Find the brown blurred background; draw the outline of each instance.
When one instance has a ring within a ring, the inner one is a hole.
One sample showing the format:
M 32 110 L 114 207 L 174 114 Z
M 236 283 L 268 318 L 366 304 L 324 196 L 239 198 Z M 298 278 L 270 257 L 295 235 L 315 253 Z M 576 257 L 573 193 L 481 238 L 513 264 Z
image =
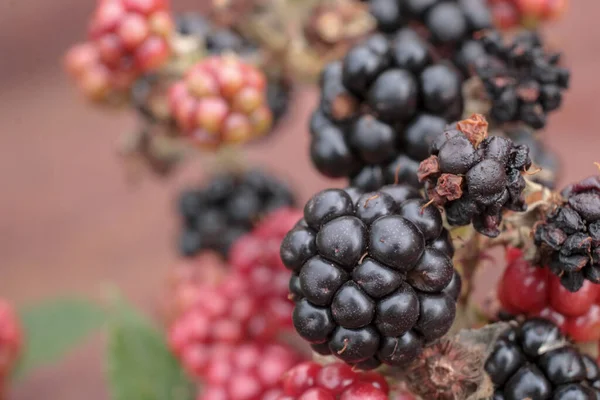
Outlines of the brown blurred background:
M 90 107 L 78 95 L 61 70 L 61 56 L 67 47 L 84 36 L 86 21 L 94 6 L 95 0 L 0 0 L 0 180 L 3 189 L 0 199 L 0 295 L 21 304 L 65 292 L 100 296 L 105 285 L 116 284 L 134 301 L 150 310 L 162 287 L 162 281 L 175 257 L 174 238 L 177 226 L 172 204 L 180 187 L 201 180 L 203 163 L 198 161 L 189 163 L 167 182 L 150 177 L 134 188 L 126 182 L 123 169 L 115 153 L 117 136 L 136 127 L 133 115 L 113 114 Z M 595 173 L 594 161 L 600 161 L 600 104 L 597 100 L 600 90 L 600 54 L 598 50 L 600 3 L 594 0 L 574 0 L 567 17 L 547 30 L 550 43 L 565 51 L 567 63 L 573 68 L 572 86 L 562 111 L 551 117 L 547 136 L 549 145 L 559 153 L 564 164 L 563 182 Z M 333 183 L 320 178 L 310 165 L 307 154 L 308 139 L 306 121 L 315 99 L 313 90 L 301 89 L 297 93 L 289 116 L 271 140 L 248 149 L 248 162 L 269 168 L 290 180 L 306 200 L 315 191 Z M 58 365 L 39 371 L 16 387 L 12 398 L 19 400 L 45 398 L 67 400 L 100 400 L 109 398 L 103 382 L 102 339 L 96 337 Z M 171 0 L 177 10 L 201 10 L 205 1 Z

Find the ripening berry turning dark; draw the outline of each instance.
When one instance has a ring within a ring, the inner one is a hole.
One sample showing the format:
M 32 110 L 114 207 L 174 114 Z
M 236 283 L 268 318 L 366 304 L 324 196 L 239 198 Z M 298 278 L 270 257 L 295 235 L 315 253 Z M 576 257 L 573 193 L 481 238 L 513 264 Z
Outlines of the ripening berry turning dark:
M 191 256 L 203 249 L 209 249 L 214 250 L 226 257 L 233 242 L 249 231 L 265 216 L 274 210 L 294 205 L 294 195 L 286 184 L 271 176 L 259 170 L 251 170 L 240 173 L 225 173 L 216 176 L 204 186 L 200 188 L 183 192 L 179 199 L 179 213 L 182 218 L 183 227 L 179 241 L 180 253 L 185 256 Z
M 419 168 L 419 179 L 425 182 L 428 197 L 434 204 L 445 207 L 448 222 L 452 225 L 467 225 L 472 223 L 477 231 L 487 236 L 494 237 L 498 235 L 503 210 L 524 211 L 526 207 L 523 191 L 525 187 L 525 181 L 522 175 L 531 165 L 528 147 L 521 145 L 515 145 L 510 139 L 494 136 L 488 137 L 487 130 L 488 124 L 481 115 L 475 114 L 471 118 L 458 122 L 455 127 L 450 127 L 431 144 L 431 156 L 422 162 Z
M 454 320 L 456 300 L 460 291 L 460 280 L 452 264 L 453 249 L 437 208 L 426 204 L 416 189 L 404 185 L 384 186 L 380 191 L 359 194 L 356 189 L 329 189 L 318 193 L 307 202 L 304 211 L 304 218 L 285 238 L 281 247 L 281 257 L 284 263 L 293 273 L 290 285 L 296 305 L 293 316 L 293 321 L 297 331 L 319 354 L 331 354 L 360 369 L 372 369 L 383 363 L 396 366 L 408 364 L 420 354 L 424 344 L 439 339 L 448 331 Z
M 579 349 L 571 345 L 552 322 L 536 318 L 527 320 L 518 326 L 514 325 L 501 335 L 486 362 L 485 369 L 493 382 L 495 390 L 494 399 L 514 400 L 531 399 L 583 399 L 594 400 L 600 398 L 598 366 L 592 358 L 581 353 Z
M 535 235 L 535 242 L 538 247 L 538 254 L 542 265 L 548 265 L 551 270 L 560 277 L 563 284 L 569 291 L 578 291 L 583 285 L 585 279 L 600 284 L 600 176 L 594 176 L 566 187 L 562 192 L 562 200 L 549 210 L 544 220 L 536 226 Z

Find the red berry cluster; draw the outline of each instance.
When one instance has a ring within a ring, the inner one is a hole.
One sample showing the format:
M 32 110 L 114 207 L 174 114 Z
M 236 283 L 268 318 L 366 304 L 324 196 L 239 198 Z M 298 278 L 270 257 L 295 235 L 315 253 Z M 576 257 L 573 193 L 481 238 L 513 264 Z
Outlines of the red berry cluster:
M 560 278 L 550 272 L 549 268 L 540 268 L 523 259 L 521 250 L 511 249 L 507 253 L 508 265 L 498 286 L 498 297 L 504 310 L 511 314 L 543 317 L 552 321 L 567 335 L 576 342 L 587 342 L 600 340 L 600 285 L 594 284 L 586 280 L 582 288 L 576 292 L 570 292 L 560 283 Z
M 349 366 L 343 363 L 336 363 L 323 366 L 313 362 L 305 362 L 296 366 L 285 374 L 282 381 L 283 393 L 275 400 L 387 400 L 389 391 L 388 383 L 380 374 L 372 372 L 359 372 L 354 370 Z M 402 400 L 410 400 L 412 397 L 406 397 Z
M 169 106 L 171 114 L 182 132 L 201 148 L 214 149 L 223 144 L 234 144 L 243 143 L 268 133 L 272 124 L 272 115 L 266 99 L 266 78 L 262 72 L 232 55 L 210 57 L 200 62 L 188 70 L 184 78 L 172 86 L 169 93 Z
M 2 393 L 7 379 L 19 356 L 22 345 L 22 334 L 20 324 L 14 311 L 11 305 L 4 300 L 0 299 L 0 398 L 2 397 Z
M 509 29 L 521 26 L 527 26 L 531 27 L 537 25 L 538 23 L 556 19 L 563 15 L 568 5 L 568 0 L 488 0 L 489 2 L 496 26 L 501 29 Z
M 205 377 L 205 387 L 197 400 L 275 400 L 282 392 L 280 385 L 281 376 L 301 360 L 298 354 L 285 345 L 272 344 L 246 343 L 241 345 L 228 347 L 224 346 L 219 347 L 214 350 L 208 365 Z
M 166 62 L 170 54 L 169 38 L 174 29 L 169 7 L 168 0 L 100 0 L 88 30 L 88 41 L 75 46 L 68 51 L 65 62 L 67 69 L 77 82 L 81 90 L 92 100 L 104 100 L 110 95 L 116 93 L 121 94 L 129 89 L 135 80 L 144 73 L 157 69 Z
M 205 251 L 192 258 L 185 258 L 178 260 L 172 268 L 168 281 L 168 285 L 163 306 L 166 321 L 170 323 L 198 303 L 202 296 L 202 289 L 207 285 L 215 285 L 219 283 L 225 275 L 226 271 L 226 264 L 218 254 L 209 251 Z
M 280 392 L 277 388 L 282 374 L 299 361 L 300 357 L 291 348 L 276 344 L 276 335 L 286 328 L 290 328 L 293 305 L 287 297 L 290 274 L 283 265 L 278 251 L 284 236 L 301 217 L 302 213 L 297 210 L 284 208 L 271 213 L 249 234 L 239 239 L 234 245 L 230 254 L 230 270 L 224 275 L 223 269 L 211 256 L 204 254 L 189 264 L 179 266 L 173 277 L 172 302 L 176 318 L 170 327 L 169 338 L 171 349 L 181 361 L 185 369 L 193 376 L 204 381 L 204 388 L 199 400 L 261 400 L 274 399 Z M 217 264 L 218 271 L 200 271 L 202 264 L 212 268 Z
M 254 290 L 254 295 L 259 298 L 264 310 L 275 318 L 280 326 L 287 327 L 292 327 L 291 315 L 294 307 L 293 303 L 289 298 L 289 280 L 292 273 L 283 265 L 280 255 L 280 246 L 286 234 L 304 216 L 300 210 L 284 208 L 276 211 L 269 215 L 264 221 L 259 224 L 253 232 L 240 238 L 232 247 L 229 258 L 229 263 L 236 272 L 242 275 Z

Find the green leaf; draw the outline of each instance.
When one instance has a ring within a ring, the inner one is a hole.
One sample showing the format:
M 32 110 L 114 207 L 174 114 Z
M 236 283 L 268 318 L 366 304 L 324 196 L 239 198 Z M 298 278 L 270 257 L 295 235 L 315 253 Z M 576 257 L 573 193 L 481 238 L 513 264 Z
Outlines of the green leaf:
M 25 339 L 24 352 L 15 375 L 16 378 L 22 378 L 36 368 L 57 361 L 78 345 L 94 331 L 102 327 L 106 320 L 106 312 L 102 307 L 88 300 L 79 298 L 59 298 L 44 301 L 43 303 L 27 306 L 19 311 L 20 319 L 23 326 Z
M 111 388 L 112 400 L 189 400 L 194 398 L 193 386 L 186 377 L 178 362 L 169 351 L 164 335 L 150 322 L 143 316 L 128 306 L 120 304 L 118 310 L 109 327 L 108 350 L 108 374 Z

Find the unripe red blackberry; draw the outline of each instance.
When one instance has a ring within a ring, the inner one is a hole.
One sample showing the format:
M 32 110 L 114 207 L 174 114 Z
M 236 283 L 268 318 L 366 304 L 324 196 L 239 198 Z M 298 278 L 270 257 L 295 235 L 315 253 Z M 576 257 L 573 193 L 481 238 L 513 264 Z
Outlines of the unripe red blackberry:
M 90 23 L 88 31 L 88 41 L 69 50 L 65 59 L 66 67 L 86 96 L 95 101 L 103 101 L 109 98 L 127 96 L 130 88 L 138 77 L 161 67 L 167 60 L 170 54 L 170 36 L 173 30 L 173 24 L 168 2 L 164 0 L 100 0 Z
M 263 73 L 253 66 L 242 61 L 234 55 L 212 56 L 200 62 L 188 70 L 184 78 L 172 86 L 169 92 L 169 105 L 172 115 L 181 131 L 195 144 L 204 149 L 214 149 L 225 144 L 241 144 L 262 136 L 270 131 L 273 118 L 266 99 L 266 79 Z
M 196 400 L 274 400 L 282 393 L 280 380 L 282 376 L 292 367 L 302 360 L 301 356 L 292 349 L 286 346 L 277 344 L 263 344 L 250 342 L 234 346 L 222 346 L 214 349 L 207 363 L 206 373 L 203 377 L 204 384 Z
M 313 345 L 313 349 L 322 354 L 331 354 L 361 369 L 372 369 L 383 363 L 399 366 L 410 363 L 419 355 L 425 343 L 437 340 L 447 332 L 454 320 L 456 297 L 460 291 L 459 279 L 453 282 L 454 271 L 452 262 L 453 248 L 443 227 L 441 215 L 437 208 L 425 204 L 417 190 L 407 186 L 387 186 L 380 191 L 363 194 L 355 202 L 345 190 L 330 189 L 317 193 L 305 206 L 303 219 L 288 234 L 281 245 L 281 256 L 284 263 L 294 273 L 290 282 L 296 304 L 293 316 L 294 325 L 300 336 Z
M 285 373 L 282 380 L 282 394 L 275 400 L 301 399 L 326 400 L 384 400 L 388 399 L 389 387 L 384 377 L 374 372 L 368 373 L 357 371 L 345 364 L 335 363 L 323 366 L 313 362 L 304 362 L 296 366 Z
M 592 358 L 583 354 L 563 337 L 557 326 L 546 320 L 533 318 L 527 320 L 518 326 L 512 326 L 498 339 L 493 352 L 486 361 L 485 368 L 493 383 L 495 390 L 494 399 L 514 400 L 531 399 L 585 399 L 594 400 L 600 397 L 599 381 L 600 375 L 598 367 Z
M 488 137 L 488 123 L 480 114 L 474 114 L 471 118 L 458 122 L 455 127 L 450 127 L 431 144 L 431 156 L 422 162 L 419 168 L 419 179 L 424 182 L 429 199 L 438 206 L 444 206 L 449 224 L 461 226 L 472 223 L 477 231 L 487 236 L 494 237 L 500 234 L 499 228 L 504 210 L 523 211 L 527 208 L 524 197 L 525 181 L 522 175 L 532 164 L 527 146 L 515 145 L 510 139 L 494 136 Z
M 220 345 L 235 345 L 249 340 L 259 343 L 265 343 L 273 339 L 280 327 L 279 322 L 271 312 L 265 308 L 260 297 L 255 296 L 255 288 L 250 285 L 245 276 L 237 273 L 231 273 L 227 278 L 217 285 L 200 285 L 193 305 L 187 312 L 175 320 L 169 329 L 169 343 L 173 352 L 180 360 L 185 369 L 193 376 L 202 377 L 205 373 L 212 351 Z
M 286 269 L 281 260 L 279 251 L 283 238 L 302 216 L 302 211 L 288 208 L 282 208 L 268 215 L 253 231 L 237 240 L 234 244 L 229 255 L 229 263 L 234 271 L 244 276 L 249 285 L 253 288 L 254 296 L 259 299 L 262 306 L 271 317 L 282 327 L 291 327 L 291 316 L 293 309 L 293 303 L 289 298 L 289 288 L 290 272 Z
M 16 364 L 22 348 L 22 344 L 23 340 L 21 327 L 16 314 L 11 304 L 0 298 L 0 397 L 2 397 L 5 383 L 9 378 L 12 370 Z

